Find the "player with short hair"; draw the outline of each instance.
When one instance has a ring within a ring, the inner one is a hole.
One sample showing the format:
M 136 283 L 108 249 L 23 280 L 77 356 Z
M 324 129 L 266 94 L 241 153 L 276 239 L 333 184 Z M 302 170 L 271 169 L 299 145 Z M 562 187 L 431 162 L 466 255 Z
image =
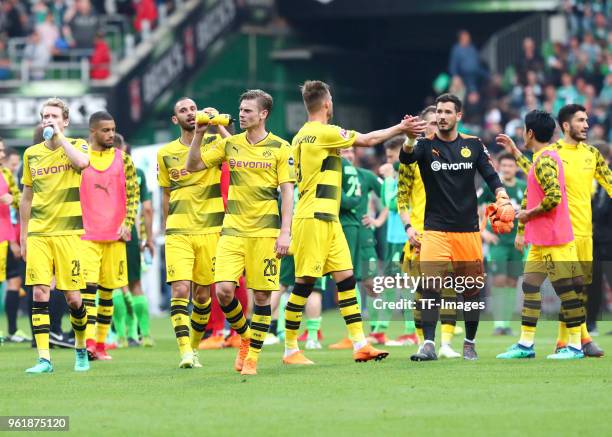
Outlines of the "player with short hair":
M 375 349 L 366 341 L 360 310 L 355 293 L 356 283 L 349 248 L 338 218 L 341 196 L 342 172 L 341 149 L 353 146 L 371 147 L 399 134 L 410 131 L 417 135 L 422 129 L 422 123 L 414 121 L 412 117 L 407 117 L 395 126 L 366 134 L 361 134 L 328 124 L 333 117 L 333 102 L 329 86 L 322 81 L 306 81 L 301 88 L 303 99 L 308 115 L 308 121 L 293 138 L 293 153 L 296 161 L 300 196 L 294 219 L 292 249 L 295 258 L 296 284 L 289 298 L 285 312 L 285 351 L 283 362 L 287 364 L 313 364 L 298 348 L 297 335 L 304 307 L 316 279 L 328 273 L 332 274 L 338 289 L 338 306 L 347 326 L 349 337 L 353 343 L 353 358 L 357 361 L 382 360 L 387 356 L 388 352 Z
M 577 291 L 580 299 L 584 304 L 586 300 L 586 285 L 590 284 L 592 280 L 593 241 L 591 199 L 594 179 L 607 191 L 608 195 L 612 197 L 612 173 L 601 154 L 596 148 L 586 143 L 588 131 L 588 115 L 585 107 L 577 104 L 570 104 L 561 108 L 558 115 L 558 121 L 563 133 L 563 138 L 557 141 L 553 146 L 561 158 L 563 163 L 570 214 L 578 259 L 583 273 L 582 284 Z M 604 353 L 592 339 L 588 332 L 586 322 L 581 326 L 582 348 L 585 356 L 601 357 Z M 513 142 L 503 141 L 501 144 L 516 157 L 519 165 L 526 173 L 530 170 L 531 162 L 521 152 Z M 557 340 L 557 350 L 568 345 L 569 333 L 560 313 L 559 334 Z
M 205 172 L 187 169 L 187 164 L 190 147 L 195 136 L 197 105 L 190 97 L 180 97 L 175 104 L 171 122 L 180 127 L 180 137 L 162 147 L 157 153 L 158 181 L 163 190 L 162 202 L 163 226 L 165 234 L 166 276 L 172 290 L 170 315 L 181 357 L 179 368 L 201 367 L 198 355 L 198 347 L 210 317 L 211 306 L 210 289 L 214 276 L 215 254 L 224 215 L 224 209 L 220 183 L 221 169 L 217 166 Z M 220 135 L 198 135 L 198 148 L 203 152 L 210 150 L 229 132 L 220 127 Z M 193 310 L 190 317 L 188 310 L 191 295 Z M 207 108 L 209 112 L 215 110 Z
M 224 314 L 234 330 L 241 335 L 241 344 L 235 362 L 235 369 L 245 375 L 256 375 L 258 358 L 271 322 L 271 293 L 279 290 L 279 259 L 287 254 L 291 238 L 291 224 L 295 178 L 293 161 L 289 144 L 266 129 L 266 123 L 273 107 L 273 98 L 263 90 L 248 90 L 240 96 L 240 127 L 245 131 L 227 138 L 210 150 L 203 153 L 197 146 L 209 126 L 202 124 L 197 126 L 187 162 L 187 171 L 198 171 L 218 168 L 223 161 L 228 162 L 230 169 L 230 185 L 225 217 L 216 255 L 214 278 L 216 294 Z M 235 296 L 236 286 L 244 271 L 246 279 L 246 286 L 253 290 L 254 305 L 250 328 L 244 316 L 241 305 Z M 280 216 L 277 201 L 279 187 L 282 200 L 282 210 Z
M 507 200 L 508 196 L 491 162 L 488 151 L 479 138 L 458 133 L 458 124 L 462 116 L 462 104 L 459 98 L 451 94 L 443 94 L 436 99 L 436 111 L 437 129 L 434 134 L 418 140 L 410 135 L 400 154 L 400 161 L 404 164 L 418 163 L 426 194 L 424 230 L 421 240 L 420 266 L 424 275 L 423 296 L 421 303 L 424 343 L 420 351 L 410 357 L 414 361 L 429 361 L 438 359 L 435 352 L 435 331 L 439 313 L 440 293 L 442 288 L 458 288 L 458 278 L 465 282 L 462 293 L 466 333 L 463 354 L 465 360 L 476 360 L 475 339 L 479 321 L 479 282 L 483 274 L 482 244 L 479 229 L 476 191 L 474 185 L 474 178 L 477 170 L 500 202 Z M 449 277 L 454 287 L 448 287 Z
M 425 191 L 418 164 L 416 162 L 409 165 L 400 164 L 398 180 L 398 192 L 397 201 L 400 214 L 408 238 L 402 254 L 402 272 L 414 276 L 421 276 L 421 270 L 419 265 L 420 257 L 420 242 L 424 229 L 424 219 L 426 198 Z M 440 312 L 441 332 L 441 343 L 438 353 L 438 357 L 445 358 L 458 358 L 462 356 L 452 349 L 451 343 L 454 334 L 462 332 L 460 328 L 456 326 L 457 312 L 455 308 L 442 308 Z M 436 110 L 436 105 L 430 105 L 421 111 L 420 118 L 426 122 L 425 137 L 433 135 L 437 131 Z M 414 320 L 419 346 L 424 343 L 421 313 L 417 304 L 414 310 Z M 456 291 L 451 288 L 443 288 L 441 297 L 450 302 L 456 302 Z M 414 291 L 414 301 L 418 303 L 422 297 L 422 288 L 419 284 Z
M 33 285 L 33 298 L 32 321 L 39 359 L 36 365 L 26 370 L 27 373 L 49 373 L 53 371 L 49 350 L 49 332 L 50 328 L 49 307 L 50 285 L 54 276 L 57 289 L 63 291 L 70 310 L 70 319 L 75 333 L 76 371 L 90 370 L 85 343 L 85 330 L 87 322 L 87 314 L 79 290 L 85 287 L 81 269 L 81 236 L 84 231 L 79 189 L 81 180 L 81 171 L 89 166 L 88 145 L 84 140 L 66 138 L 63 133 L 69 122 L 69 108 L 65 102 L 57 98 L 52 98 L 43 103 L 40 115 L 43 127 L 53 128 L 53 138 L 27 148 L 23 160 L 23 190 L 20 208 L 22 258 L 26 259 L 26 285 Z
M 481 233 L 483 241 L 490 245 L 487 259 L 492 278 L 491 293 L 495 320 L 494 325 L 494 335 L 512 335 L 510 323 L 515 300 L 517 280 L 522 274 L 522 267 L 523 253 L 514 247 L 514 241 L 519 222 L 515 218 L 513 230 L 507 234 L 496 235 L 489 224 Z M 524 198 L 524 193 L 526 189 L 526 182 L 515 177 L 519 169 L 513 155 L 505 152 L 497 156 L 497 160 L 502 182 L 515 209 L 518 210 Z M 485 184 L 480 191 L 478 200 L 480 204 L 487 204 L 495 201 L 495 197 Z
M 86 330 L 86 341 L 89 359 L 110 360 L 111 356 L 106 351 L 105 341 L 111 324 L 113 312 L 113 290 L 127 285 L 128 279 L 126 252 L 126 243 L 130 238 L 139 204 L 139 187 L 136 180 L 136 171 L 130 155 L 118 148 L 114 147 L 114 141 L 116 126 L 114 118 L 107 111 L 99 111 L 92 114 L 89 119 L 90 141 L 90 165 L 82 173 L 80 192 L 84 228 L 82 260 L 83 274 L 87 287 L 82 296 L 88 312 L 88 326 Z M 95 306 L 97 293 L 97 309 Z
M 534 162 L 528 174 L 526 195 L 523 200 L 518 217 L 521 225 L 516 238 L 516 248 L 521 251 L 525 243 L 531 243 L 525 266 L 523 289 L 524 295 L 520 341 L 496 358 L 504 359 L 535 358 L 534 342 L 536 326 L 540 314 L 541 304 L 540 286 L 548 276 L 561 301 L 562 315 L 570 330 L 570 338 L 568 346 L 547 357 L 551 359 L 575 359 L 584 357 L 581 347 L 581 324 L 585 319 L 585 310 L 575 291 L 577 283 L 574 279 L 581 275 L 570 218 L 563 163 L 554 147 L 548 147 L 556 126 L 551 115 L 543 111 L 533 110 L 526 115 L 525 120 L 524 138 L 526 146 L 534 151 Z M 504 135 L 499 135 L 497 142 L 507 143 L 513 140 Z

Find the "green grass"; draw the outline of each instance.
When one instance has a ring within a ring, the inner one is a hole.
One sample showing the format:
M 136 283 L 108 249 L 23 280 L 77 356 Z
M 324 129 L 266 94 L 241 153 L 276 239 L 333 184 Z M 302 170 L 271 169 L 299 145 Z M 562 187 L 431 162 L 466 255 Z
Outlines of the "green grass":
M 391 356 L 383 362 L 353 363 L 349 351 L 314 351 L 307 354 L 317 365 L 303 368 L 287 368 L 281 364 L 282 346 L 263 347 L 258 376 L 246 379 L 233 370 L 234 350 L 200 352 L 204 368 L 183 370 L 177 368 L 179 357 L 168 319 L 154 319 L 152 325 L 157 345 L 151 349 L 113 350 L 113 362 L 93 362 L 91 372 L 78 374 L 72 371 L 74 356 L 70 350 L 52 350 L 55 373 L 50 375 L 26 375 L 23 370 L 35 363 L 35 351 L 23 345 L 7 344 L 0 348 L 1 388 L 0 415 L 70 415 L 70 430 L 85 435 L 106 435 L 120 432 L 155 435 L 180 435 L 198 431 L 207 435 L 335 434 L 341 435 L 426 433 L 430 435 L 555 434 L 605 435 L 609 430 L 609 408 L 612 397 L 612 358 L 588 359 L 569 362 L 551 362 L 544 358 L 552 349 L 557 323 L 541 322 L 538 331 L 537 359 L 524 361 L 501 361 L 494 358 L 517 338 L 491 337 L 492 324 L 482 323 L 478 339 L 479 362 L 466 362 L 462 360 L 413 363 L 408 358 L 416 347 L 391 348 Z M 339 339 L 344 332 L 342 320 L 334 313 L 326 313 L 323 324 L 326 344 Z M 596 341 L 605 349 L 612 353 L 612 336 L 599 336 Z M 612 323 L 606 322 L 599 325 L 600 332 L 612 330 Z M 462 340 L 455 337 L 454 346 L 458 351 Z M 513 328 L 517 333 L 519 324 L 515 321 Z

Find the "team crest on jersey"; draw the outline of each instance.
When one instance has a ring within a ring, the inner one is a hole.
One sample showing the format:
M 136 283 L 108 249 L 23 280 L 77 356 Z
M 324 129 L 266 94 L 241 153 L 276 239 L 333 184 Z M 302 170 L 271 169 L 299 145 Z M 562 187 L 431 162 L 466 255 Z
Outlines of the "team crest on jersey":
M 461 149 L 460 153 L 462 157 L 467 159 L 468 158 L 471 156 L 471 151 L 468 147 L 465 146 Z
M 263 157 L 268 158 L 270 158 L 272 155 L 272 151 L 269 149 L 265 149 L 263 153 Z
M 347 130 L 343 129 L 340 129 L 339 133 L 344 139 L 348 139 L 349 138 L 349 134 Z
M 292 156 L 291 155 L 288 159 L 288 164 L 292 166 L 294 165 L 294 160 Z

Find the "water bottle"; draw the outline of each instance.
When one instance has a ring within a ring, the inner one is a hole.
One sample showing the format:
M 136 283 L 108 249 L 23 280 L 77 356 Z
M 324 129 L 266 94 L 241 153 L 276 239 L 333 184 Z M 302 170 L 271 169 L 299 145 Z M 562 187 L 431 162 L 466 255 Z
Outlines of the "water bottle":
M 233 122 L 231 115 L 227 114 L 212 114 L 201 111 L 196 113 L 196 123 L 201 124 L 207 123 L 211 125 L 216 125 L 227 126 Z
M 150 249 L 147 247 L 145 247 L 143 255 L 144 262 L 147 266 L 151 266 L 153 262 L 153 258 Z
M 55 133 L 53 128 L 52 126 L 48 126 L 43 129 L 43 133 L 42 134 L 44 139 L 48 141 L 53 137 Z

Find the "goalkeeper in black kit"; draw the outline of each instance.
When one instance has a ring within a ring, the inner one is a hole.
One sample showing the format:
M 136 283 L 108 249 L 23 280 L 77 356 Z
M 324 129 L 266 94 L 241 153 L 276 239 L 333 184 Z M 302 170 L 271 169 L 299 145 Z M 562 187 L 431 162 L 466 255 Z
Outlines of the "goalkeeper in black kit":
M 438 359 L 435 350 L 435 333 L 439 312 L 441 291 L 446 288 L 454 288 L 464 299 L 463 312 L 466 336 L 464 342 L 463 355 L 465 360 L 476 360 L 475 340 L 480 314 L 479 294 L 484 282 L 484 273 L 482 247 L 477 209 L 477 198 L 474 180 L 476 171 L 480 173 L 498 200 L 489 209 L 489 218 L 498 232 L 507 232 L 514 217 L 514 209 L 491 161 L 487 150 L 479 138 L 458 133 L 457 125 L 462 116 L 462 103 L 455 95 L 445 94 L 436 99 L 436 113 L 437 129 L 435 133 L 425 138 L 408 138 L 400 154 L 400 162 L 404 164 L 418 163 L 426 194 L 424 231 L 420 244 L 420 259 L 423 276 L 423 298 L 420 302 L 423 324 L 424 343 L 420 351 L 410 357 L 414 361 L 429 361 Z

